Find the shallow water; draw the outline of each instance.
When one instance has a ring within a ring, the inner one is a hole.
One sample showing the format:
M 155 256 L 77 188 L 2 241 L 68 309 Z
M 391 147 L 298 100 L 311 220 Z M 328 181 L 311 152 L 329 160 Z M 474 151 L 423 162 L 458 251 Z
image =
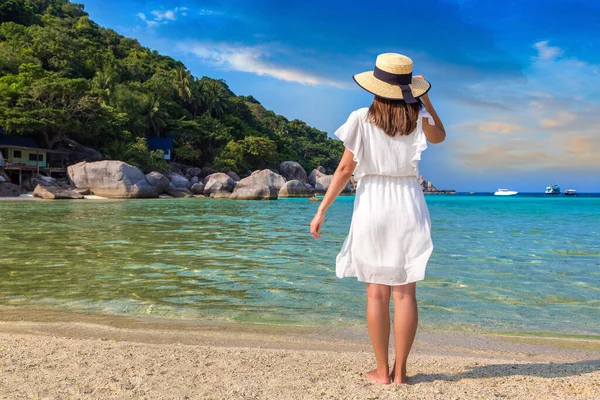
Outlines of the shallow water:
M 335 276 L 335 257 L 348 230 L 353 198 L 340 198 L 329 211 L 321 240 L 314 240 L 308 233 L 308 224 L 318 205 L 302 199 L 259 202 L 196 199 L 99 201 L 0 202 L 0 305 L 191 319 L 223 319 L 249 322 L 336 325 L 363 324 L 365 286 L 351 279 L 338 280 Z M 425 325 L 448 328 L 518 331 L 541 331 L 575 334 L 600 334 L 600 198 L 498 198 L 486 196 L 427 196 L 432 219 L 435 250 L 428 268 L 427 279 L 418 285 L 421 319 Z

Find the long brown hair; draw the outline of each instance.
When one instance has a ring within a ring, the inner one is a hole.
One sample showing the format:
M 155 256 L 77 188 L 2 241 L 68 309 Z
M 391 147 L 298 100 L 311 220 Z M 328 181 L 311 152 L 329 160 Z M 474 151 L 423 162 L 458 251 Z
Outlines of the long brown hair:
M 375 95 L 374 101 L 369 108 L 368 117 L 376 126 L 380 128 L 388 135 L 393 137 L 399 135 L 408 135 L 416 129 L 419 112 L 423 106 L 420 100 L 413 104 L 408 104 L 402 100 L 395 100 L 385 99 Z

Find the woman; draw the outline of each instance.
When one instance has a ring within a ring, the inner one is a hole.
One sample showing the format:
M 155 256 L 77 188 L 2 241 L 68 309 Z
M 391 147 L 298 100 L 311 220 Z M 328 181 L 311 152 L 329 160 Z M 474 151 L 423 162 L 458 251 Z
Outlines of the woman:
M 430 232 L 430 217 L 418 179 L 418 162 L 428 143 L 441 143 L 445 138 L 445 130 L 430 101 L 427 93 L 431 86 L 423 77 L 412 77 L 412 59 L 399 54 L 388 53 L 378 55 L 375 70 L 353 76 L 356 83 L 375 96 L 372 106 L 354 111 L 345 123 L 334 134 L 344 142 L 345 151 L 327 192 L 310 226 L 312 235 L 318 239 L 327 210 L 346 185 L 353 173 L 358 182 L 350 231 L 337 258 L 336 271 L 338 277 L 355 277 L 366 284 L 367 296 L 367 324 L 378 367 L 365 374 L 370 379 L 381 384 L 406 383 L 406 363 L 417 330 L 418 314 L 416 298 L 416 282 L 424 279 L 426 265 L 433 248 Z M 395 361 L 390 375 L 388 364 L 388 350 L 390 331 L 389 297 L 394 300 L 394 323 Z

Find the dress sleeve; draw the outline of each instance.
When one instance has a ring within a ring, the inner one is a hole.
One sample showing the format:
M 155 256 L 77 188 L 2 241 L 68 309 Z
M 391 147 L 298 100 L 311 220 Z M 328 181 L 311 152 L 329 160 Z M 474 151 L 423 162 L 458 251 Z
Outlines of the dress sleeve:
M 420 111 L 419 116 L 420 119 L 427 118 L 429 123 L 429 125 L 435 125 L 435 122 L 433 118 L 430 113 L 425 110 L 421 110 L 423 111 Z
M 362 157 L 363 147 L 361 133 L 361 122 L 359 117 L 356 112 L 350 114 L 348 119 L 341 127 L 337 129 L 334 135 L 343 141 L 345 148 L 352 152 L 354 156 L 353 158 L 355 162 L 359 162 Z

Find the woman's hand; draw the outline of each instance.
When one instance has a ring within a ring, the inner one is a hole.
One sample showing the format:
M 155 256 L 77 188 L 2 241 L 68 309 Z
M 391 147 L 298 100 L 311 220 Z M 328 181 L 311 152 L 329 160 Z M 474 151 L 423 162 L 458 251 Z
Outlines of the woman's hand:
M 310 231 L 314 238 L 319 238 L 321 237 L 320 230 L 325 218 L 325 213 L 324 211 L 318 210 L 310 224 Z

